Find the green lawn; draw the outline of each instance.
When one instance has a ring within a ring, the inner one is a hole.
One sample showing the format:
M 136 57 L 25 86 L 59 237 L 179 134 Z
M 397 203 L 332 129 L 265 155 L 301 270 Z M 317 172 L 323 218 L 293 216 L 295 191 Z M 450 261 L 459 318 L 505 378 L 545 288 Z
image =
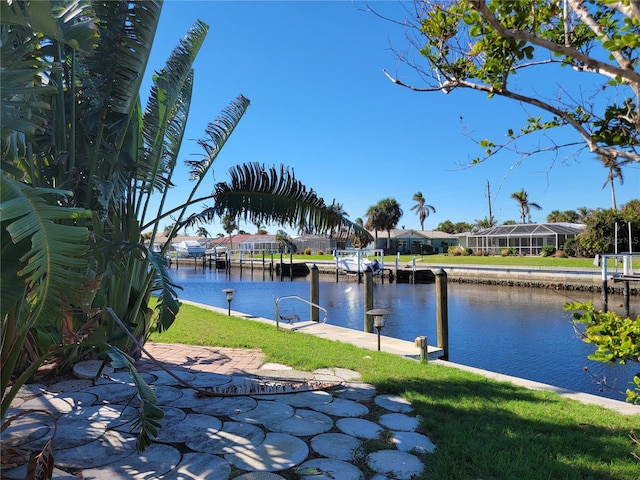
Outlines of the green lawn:
M 438 265 L 447 264 L 471 264 L 478 265 L 531 266 L 586 267 L 596 269 L 601 268 L 594 265 L 593 258 L 564 258 L 533 256 L 457 256 L 441 254 L 433 255 L 415 255 L 417 264 L 434 264 Z M 334 260 L 333 256 L 328 254 L 322 255 L 311 255 L 297 254 L 292 256 L 294 261 L 325 261 L 330 262 Z M 400 255 L 400 265 L 405 265 L 411 263 L 414 256 L 410 255 Z M 392 255 L 388 255 L 384 257 L 385 265 L 395 265 L 396 256 Z M 288 261 L 291 256 L 285 255 L 282 259 Z M 611 267 L 615 264 L 610 260 Z M 279 254 L 277 258 L 279 262 Z
M 426 365 L 382 352 L 372 351 L 295 332 L 277 330 L 272 326 L 183 305 L 174 325 L 167 332 L 152 335 L 151 341 L 240 348 L 258 348 L 265 352 L 267 362 L 280 362 L 298 369 L 310 371 L 322 367 L 341 367 L 360 371 L 363 381 L 373 383 L 380 392 L 400 394 L 410 399 L 421 422 L 421 429 L 438 445 L 435 453 L 423 456 L 427 472 L 420 478 L 465 480 L 492 479 L 580 479 L 637 480 L 640 476 L 640 461 L 632 457 L 632 450 L 640 455 L 640 448 L 632 442 L 629 436 L 632 429 L 640 433 L 640 415 L 627 417 L 600 407 L 586 405 L 546 392 L 534 391 L 495 381 L 455 369 L 430 364 Z

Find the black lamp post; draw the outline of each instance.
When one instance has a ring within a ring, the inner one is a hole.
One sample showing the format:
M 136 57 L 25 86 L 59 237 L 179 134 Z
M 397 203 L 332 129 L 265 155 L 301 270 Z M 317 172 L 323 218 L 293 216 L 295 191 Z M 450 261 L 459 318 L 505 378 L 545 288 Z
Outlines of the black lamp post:
M 227 288 L 222 290 L 226 295 L 226 297 L 228 304 L 228 316 L 230 316 L 231 308 L 231 304 L 234 294 L 236 290 L 231 288 Z
M 372 315 L 374 318 L 374 327 L 376 328 L 378 337 L 377 339 L 378 341 L 377 347 L 380 352 L 380 333 L 385 324 L 385 315 L 389 314 L 388 310 L 380 309 L 372 309 L 365 312 L 369 315 Z

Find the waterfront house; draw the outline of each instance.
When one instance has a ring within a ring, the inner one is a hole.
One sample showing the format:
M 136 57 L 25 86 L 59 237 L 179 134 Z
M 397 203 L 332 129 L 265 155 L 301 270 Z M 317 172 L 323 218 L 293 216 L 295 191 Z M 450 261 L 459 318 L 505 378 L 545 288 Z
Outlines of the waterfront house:
M 467 233 L 464 246 L 470 248 L 475 251 L 480 250 L 493 255 L 500 254 L 501 250 L 507 248 L 515 248 L 517 255 L 539 255 L 543 246 L 552 245 L 558 250 L 562 250 L 567 239 L 574 238 L 585 230 L 586 226 L 582 224 L 566 223 L 545 223 L 543 224 L 524 224 L 502 225 L 480 230 L 476 232 Z
M 386 231 L 378 231 L 378 238 L 374 248 L 380 249 L 384 249 L 387 254 L 417 254 L 446 253 L 449 247 L 458 245 L 458 237 L 441 231 L 432 230 L 395 229 L 390 232 L 391 241 L 388 249 L 387 244 L 388 235 Z
M 317 235 L 305 234 L 292 239 L 298 253 L 303 253 L 308 247 L 314 255 L 319 251 L 326 253 L 331 253 L 337 250 L 341 250 L 354 247 L 348 239 L 330 237 L 326 235 Z

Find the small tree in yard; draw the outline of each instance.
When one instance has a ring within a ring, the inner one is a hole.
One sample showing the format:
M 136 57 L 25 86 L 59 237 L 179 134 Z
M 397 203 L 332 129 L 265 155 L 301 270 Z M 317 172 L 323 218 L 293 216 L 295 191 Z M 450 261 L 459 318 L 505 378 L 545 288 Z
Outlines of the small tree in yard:
M 509 128 L 500 142 L 486 139 L 476 141 L 484 152 L 470 163 L 480 163 L 500 153 L 508 153 L 519 162 L 538 153 L 544 153 L 548 158 L 575 155 L 584 150 L 605 157 L 618 164 L 640 163 L 640 153 L 637 148 L 640 143 L 638 105 L 640 101 L 640 74 L 637 70 L 640 46 L 640 9 L 637 1 L 581 0 L 490 1 L 480 0 L 464 0 L 448 1 L 416 0 L 404 19 L 393 19 L 406 28 L 411 48 L 399 50 L 396 56 L 416 73 L 420 83 L 414 84 L 385 72 L 394 83 L 421 92 L 449 93 L 462 89 L 483 93 L 489 98 L 501 97 L 523 106 L 523 122 L 519 127 Z M 570 132 L 569 136 L 553 137 L 560 130 Z

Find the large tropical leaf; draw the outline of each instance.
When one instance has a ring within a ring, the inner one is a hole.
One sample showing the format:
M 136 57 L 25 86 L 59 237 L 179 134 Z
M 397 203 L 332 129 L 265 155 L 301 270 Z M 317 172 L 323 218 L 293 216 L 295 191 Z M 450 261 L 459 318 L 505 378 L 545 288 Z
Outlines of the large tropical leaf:
M 89 51 L 93 47 L 97 37 L 97 30 L 91 10 L 91 4 L 90 0 L 58 1 L 45 0 L 31 1 L 12 0 L 0 2 L 0 20 L 1 24 L 28 27 L 31 32 L 40 32 L 47 37 L 70 46 L 75 50 Z
M 230 181 L 217 183 L 213 197 L 215 206 L 189 218 L 186 224 L 191 225 L 201 221 L 210 221 L 216 216 L 228 215 L 232 218 L 239 218 L 254 224 L 269 223 L 273 222 L 283 225 L 288 225 L 297 229 L 301 225 L 306 225 L 315 232 L 326 232 L 339 226 L 346 235 L 355 232 L 361 235 L 368 235 L 362 227 L 348 220 L 345 215 L 338 213 L 327 205 L 323 199 L 296 179 L 293 171 L 284 166 L 267 168 L 259 163 L 250 163 L 233 167 L 230 171 Z
M 16 262 L 12 270 L 7 269 L 11 264 L 3 263 L 0 290 L 12 282 L 19 282 L 26 286 L 28 298 L 32 305 L 32 312 L 29 324 L 33 324 L 40 318 L 55 319 L 61 317 L 63 301 L 85 283 L 88 266 L 87 258 L 89 230 L 83 225 L 75 223 L 89 217 L 92 213 L 83 209 L 61 207 L 55 203 L 55 199 L 70 193 L 54 189 L 34 188 L 7 177 L 3 171 L 0 177 L 0 211 L 3 223 L 11 237 L 11 242 L 19 245 L 23 242 L 31 243 L 26 253 L 20 259 L 18 271 Z M 2 308 L 3 315 L 15 305 L 3 303 Z M 5 248 L 10 249 L 3 236 L 2 252 L 4 259 Z
M 154 83 L 144 116 L 145 154 L 143 158 L 144 163 L 139 166 L 141 171 L 139 176 L 143 176 L 142 192 L 147 194 L 142 216 L 145 216 L 149 200 L 154 189 L 158 189 L 164 194 L 158 212 L 162 210 L 183 137 L 190 106 L 193 83 L 193 63 L 208 31 L 208 26 L 198 20 L 172 53 L 165 67 L 154 76 Z
M 205 179 L 207 173 L 210 169 L 218 154 L 234 130 L 245 113 L 250 103 L 249 99 L 240 95 L 223 110 L 219 117 L 209 124 L 205 132 L 207 136 L 197 142 L 204 148 L 206 154 L 201 160 L 185 161 L 190 169 L 190 178 L 196 182 L 187 198 L 179 207 L 172 210 L 159 212 L 158 216 L 142 227 L 142 231 L 157 224 L 160 220 L 178 212 L 175 223 L 176 227 L 171 235 L 175 236 L 179 227 L 183 225 L 185 212 L 196 202 L 203 199 L 193 200 L 198 188 Z
M 149 249 L 148 253 L 150 262 L 153 268 L 153 291 L 158 297 L 156 308 L 158 315 L 156 323 L 156 331 L 162 332 L 169 328 L 176 318 L 180 305 L 176 289 L 181 287 L 174 283 L 169 274 L 167 259 L 162 255 Z

